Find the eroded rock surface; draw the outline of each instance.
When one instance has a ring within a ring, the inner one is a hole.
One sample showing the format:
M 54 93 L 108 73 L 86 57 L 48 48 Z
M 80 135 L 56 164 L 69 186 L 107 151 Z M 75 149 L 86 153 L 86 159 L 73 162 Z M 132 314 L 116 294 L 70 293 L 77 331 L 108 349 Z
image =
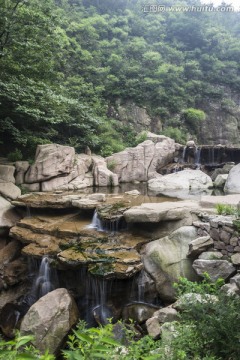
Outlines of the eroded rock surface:
M 156 143 L 148 139 L 134 148 L 128 148 L 118 153 L 112 155 L 106 159 L 108 165 L 112 168 L 114 173 L 118 175 L 119 182 L 146 181 L 156 176 L 160 176 L 157 172 L 160 168 L 168 164 L 173 159 L 175 151 L 175 142 L 171 139 L 164 136 L 159 136 Z
M 79 317 L 79 313 L 75 302 L 66 289 L 60 288 L 49 293 L 41 298 L 32 306 L 24 317 L 21 324 L 20 333 L 23 335 L 34 335 L 35 339 L 33 343 L 43 354 L 48 349 L 50 353 L 57 353 L 71 328 L 76 324 Z
M 224 192 L 231 194 L 232 193 L 240 193 L 240 180 L 239 182 L 240 176 L 240 164 L 234 166 L 230 171 L 224 187 Z
M 148 185 L 149 189 L 158 192 L 162 192 L 172 190 L 184 189 L 188 190 L 207 189 L 213 186 L 211 178 L 200 170 L 195 170 L 188 169 L 163 176 L 159 178 L 152 179 L 148 181 Z
M 185 226 L 175 231 L 170 235 L 161 239 L 153 241 L 146 245 L 144 259 L 144 265 L 145 269 L 155 280 L 157 290 L 161 298 L 166 301 L 173 301 L 175 296 L 175 292 L 173 288 L 173 282 L 176 282 L 180 276 L 186 277 L 190 280 L 196 280 L 196 275 L 192 267 L 192 262 L 187 257 L 189 242 L 197 237 L 197 230 L 192 226 Z
M 18 225 L 11 229 L 11 236 L 28 245 L 23 248 L 22 252 L 27 255 L 38 257 L 49 255 L 57 257 L 58 261 L 67 267 L 77 268 L 85 264 L 91 273 L 109 278 L 127 278 L 132 276 L 141 270 L 143 265 L 138 250 L 147 240 L 144 238 L 122 233 L 113 234 L 115 233 L 100 232 L 87 228 L 88 221 L 83 221 L 78 213 L 56 216 L 50 215 L 38 216 L 24 219 L 19 222 Z

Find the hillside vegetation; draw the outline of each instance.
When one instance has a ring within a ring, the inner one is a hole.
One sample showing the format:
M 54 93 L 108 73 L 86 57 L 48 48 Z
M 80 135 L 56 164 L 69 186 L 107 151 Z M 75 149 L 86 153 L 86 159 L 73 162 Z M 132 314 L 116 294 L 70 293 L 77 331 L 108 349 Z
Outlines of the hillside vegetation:
M 107 116 L 110 105 L 114 107 L 117 100 L 124 101 L 130 100 L 141 107 L 145 107 L 149 115 L 159 117 L 163 125 L 163 133 L 175 137 L 177 141 L 185 141 L 187 132 L 193 136 L 199 135 L 205 116 L 202 105 L 203 101 L 209 102 L 217 100 L 225 111 L 231 111 L 236 105 L 233 99 L 240 89 L 240 73 L 239 69 L 240 47 L 240 13 L 224 12 L 168 12 L 154 13 L 142 11 L 142 6 L 152 1 L 132 0 L 0 0 L 0 149 L 2 154 L 14 153 L 17 158 L 34 156 L 36 144 L 54 142 L 72 145 L 80 152 L 87 145 L 96 152 L 105 156 L 137 143 L 135 129 Z M 160 5 L 200 5 L 200 1 L 196 0 L 179 1 L 163 0 Z

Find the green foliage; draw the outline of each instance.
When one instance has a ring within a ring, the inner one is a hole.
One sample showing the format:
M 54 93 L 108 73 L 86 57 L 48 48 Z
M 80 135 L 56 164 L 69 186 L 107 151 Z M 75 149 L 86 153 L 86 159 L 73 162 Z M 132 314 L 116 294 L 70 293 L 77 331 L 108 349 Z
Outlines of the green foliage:
M 132 327 L 126 327 L 123 323 L 119 322 L 114 325 L 111 322 L 103 327 L 102 325 L 98 329 L 94 328 L 86 328 L 85 323 L 81 321 L 78 325 L 77 329 L 69 337 L 68 346 L 69 350 L 63 351 L 64 359 L 73 360 L 88 359 L 92 360 L 97 359 L 103 359 L 108 360 L 112 359 L 141 360 L 155 360 L 159 359 L 159 355 L 150 354 L 160 344 L 147 336 L 137 341 L 134 339 L 136 335 Z
M 206 117 L 205 113 L 201 110 L 192 108 L 188 108 L 182 112 L 182 118 L 185 124 L 189 130 L 195 133 L 197 133 L 198 130 L 200 126 L 205 119 Z
M 221 215 L 239 215 L 239 211 L 238 211 L 237 207 L 231 205 L 225 204 L 216 204 L 216 209 L 218 214 Z
M 136 139 L 136 129 L 122 124 L 107 117 L 109 105 L 115 105 L 117 100 L 125 101 L 129 100 L 148 109 L 163 122 L 165 134 L 175 138 L 177 142 L 184 143 L 187 132 L 200 137 L 200 129 L 204 116 L 201 106 L 203 102 L 217 100 L 221 103 L 223 111 L 231 112 L 235 105 L 226 95 L 240 90 L 239 50 L 240 46 L 239 33 L 239 13 L 214 12 L 142 13 L 141 8 L 144 4 L 142 0 L 131 1 L 123 0 L 114 3 L 109 0 L 72 1 L 34 0 L 0 0 L 1 12 L 0 30 L 0 151 L 5 155 L 19 149 L 24 157 L 33 157 L 37 143 L 55 142 L 74 145 L 79 152 L 87 145 L 95 152 L 105 156 L 121 150 L 126 146 L 134 146 L 145 138 Z M 182 113 L 180 130 L 170 121 Z M 178 0 L 178 6 L 192 4 L 192 0 Z M 195 0 L 194 5 L 200 4 L 199 0 Z
M 178 143 L 183 144 L 185 144 L 187 140 L 187 136 L 186 131 L 180 130 L 182 129 L 171 127 L 173 126 L 168 126 L 168 127 L 164 129 L 161 133 L 162 134 L 173 139 Z
M 15 339 L 7 341 L 1 340 L 0 338 L 0 359 L 7 360 L 38 360 L 36 359 L 43 360 L 54 360 L 55 358 L 53 355 L 49 354 L 47 350 L 46 350 L 45 354 L 41 355 L 40 354 L 38 350 L 33 347 L 33 346 L 29 344 L 34 340 L 33 336 L 22 336 L 18 333 L 17 332 Z
M 174 283 L 174 287 L 175 287 L 177 291 L 177 295 L 180 296 L 184 294 L 189 293 L 208 294 L 218 294 L 220 289 L 224 284 L 224 280 L 220 277 L 216 282 L 212 282 L 210 279 L 209 275 L 206 273 L 204 273 L 204 279 L 200 282 L 193 282 L 183 277 L 180 277 L 178 283 Z
M 239 359 L 240 345 L 239 339 L 240 333 L 238 323 L 240 315 L 240 305 L 239 298 L 230 296 L 220 292 L 218 295 L 218 301 L 211 301 L 208 297 L 205 301 L 189 304 L 187 310 L 182 313 L 180 322 L 176 329 L 177 334 L 176 338 L 172 341 L 171 346 L 172 353 L 169 358 L 172 360 L 178 360 L 181 352 L 181 359 L 189 360 L 193 359 L 198 360 L 207 359 L 224 360 L 228 359 L 235 360 Z
M 14 150 L 14 151 L 8 154 L 8 160 L 13 162 L 22 160 L 23 158 L 23 156 L 21 150 L 17 149 Z

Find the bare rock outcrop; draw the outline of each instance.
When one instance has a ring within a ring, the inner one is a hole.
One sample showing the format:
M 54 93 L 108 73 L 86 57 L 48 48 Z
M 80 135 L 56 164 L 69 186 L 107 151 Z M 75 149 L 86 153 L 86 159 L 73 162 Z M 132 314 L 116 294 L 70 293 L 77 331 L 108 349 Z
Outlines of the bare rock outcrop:
M 59 145 L 57 144 L 48 144 L 44 145 L 38 145 L 36 152 L 34 164 L 29 168 L 25 176 L 25 183 L 33 183 L 42 182 L 50 179 L 57 176 L 62 175 L 66 175 L 70 173 L 74 165 L 74 161 L 75 151 L 73 147 Z
M 224 187 L 224 192 L 228 193 L 229 194 L 240 193 L 240 180 L 239 182 L 240 176 L 240 164 L 234 166 L 230 171 Z
M 160 168 L 168 164 L 173 159 L 175 151 L 175 144 L 174 140 L 164 136 L 158 136 L 156 142 L 149 140 L 145 141 L 134 148 L 128 148 L 118 153 L 112 155 L 106 159 L 108 166 L 112 168 L 113 172 L 117 174 L 120 182 L 145 181 L 156 176 L 160 176 L 157 172 Z
M 50 353 L 57 353 L 71 328 L 75 325 L 79 317 L 79 313 L 75 302 L 66 289 L 60 288 L 49 293 L 41 298 L 33 305 L 31 307 L 23 319 L 20 330 L 21 335 L 28 335 L 30 334 L 35 336 L 34 344 L 43 354 L 48 348 Z

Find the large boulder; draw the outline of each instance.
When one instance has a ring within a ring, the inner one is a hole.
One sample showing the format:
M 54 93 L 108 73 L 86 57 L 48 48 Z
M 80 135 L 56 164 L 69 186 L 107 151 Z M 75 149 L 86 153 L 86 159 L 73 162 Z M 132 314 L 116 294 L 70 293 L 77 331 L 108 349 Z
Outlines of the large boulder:
M 191 190 L 206 189 L 212 187 L 213 185 L 211 178 L 200 170 L 195 170 L 187 169 L 182 171 L 175 173 L 170 174 L 160 177 L 152 179 L 148 181 L 148 186 L 150 190 L 161 192 L 172 190 Z
M 69 174 L 73 168 L 74 164 L 75 155 L 75 151 L 73 147 L 59 145 L 57 144 L 48 144 L 44 145 L 38 145 L 37 148 L 35 158 L 35 162 L 28 170 L 25 176 L 25 183 L 33 183 L 42 182 L 50 179 L 57 176 L 60 176 Z
M 4 198 L 12 200 L 17 199 L 20 195 L 21 197 L 21 192 L 20 188 L 15 185 L 14 183 L 10 182 L 0 182 L 0 196 L 1 194 Z
M 156 143 L 150 140 L 145 141 L 134 148 L 128 148 L 118 153 L 114 154 L 107 158 L 108 167 L 112 169 L 118 176 L 120 182 L 145 181 L 155 176 L 161 176 L 157 172 L 160 168 L 166 165 L 173 160 L 174 155 L 175 151 L 175 142 L 171 139 L 164 136 L 159 137 Z
M 57 353 L 70 329 L 75 325 L 79 317 L 79 313 L 75 302 L 66 289 L 60 288 L 49 293 L 41 298 L 32 306 L 24 317 L 21 325 L 20 332 L 23 335 L 34 335 L 35 339 L 33 343 L 43 354 L 48 349 L 50 353 Z
M 23 184 L 25 180 L 25 174 L 27 171 L 30 165 L 28 161 L 17 161 L 15 162 L 16 174 L 15 178 L 16 180 L 16 184 L 19 185 Z
M 239 182 L 240 176 L 240 164 L 239 164 L 235 166 L 230 170 L 230 171 L 226 182 L 224 188 L 224 192 L 231 194 L 232 193 L 240 193 L 240 180 Z
M 96 186 L 118 186 L 118 175 L 114 173 L 110 170 L 107 168 L 107 164 L 105 160 L 102 157 L 98 156 L 93 156 L 93 167 L 94 181 Z
M 139 206 L 133 207 L 124 212 L 125 220 L 129 223 L 138 223 L 151 222 L 156 223 L 162 221 L 169 221 L 180 220 L 186 218 L 192 210 L 200 209 L 198 203 L 194 201 L 189 200 L 187 201 L 170 202 L 154 203 L 144 203 Z
M 145 269 L 155 281 L 157 290 L 162 299 L 166 301 L 173 301 L 175 298 L 175 291 L 172 284 L 177 281 L 180 276 L 186 277 L 190 280 L 196 280 L 197 277 L 192 268 L 192 264 L 191 260 L 187 258 L 188 248 L 189 242 L 197 237 L 197 231 L 195 227 L 191 226 L 184 226 L 175 231 L 170 235 L 158 240 L 153 241 L 146 245 L 145 252 L 143 259 Z
M 15 167 L 11 165 L 7 165 L 1 164 L 0 167 L 0 182 L 10 182 L 15 183 L 14 173 L 15 171 Z
M 14 206 L 11 205 L 11 203 L 2 197 L 0 195 L 0 234 L 13 226 L 19 221 L 21 217 L 20 216 L 16 211 L 14 207 Z
M 204 277 L 204 273 L 208 273 L 209 277 L 210 277 L 211 281 L 215 281 L 219 278 L 223 278 L 224 280 L 226 279 L 236 272 L 236 269 L 229 261 L 225 260 L 208 260 L 198 259 L 193 262 L 193 267 L 198 275 L 202 277 Z

